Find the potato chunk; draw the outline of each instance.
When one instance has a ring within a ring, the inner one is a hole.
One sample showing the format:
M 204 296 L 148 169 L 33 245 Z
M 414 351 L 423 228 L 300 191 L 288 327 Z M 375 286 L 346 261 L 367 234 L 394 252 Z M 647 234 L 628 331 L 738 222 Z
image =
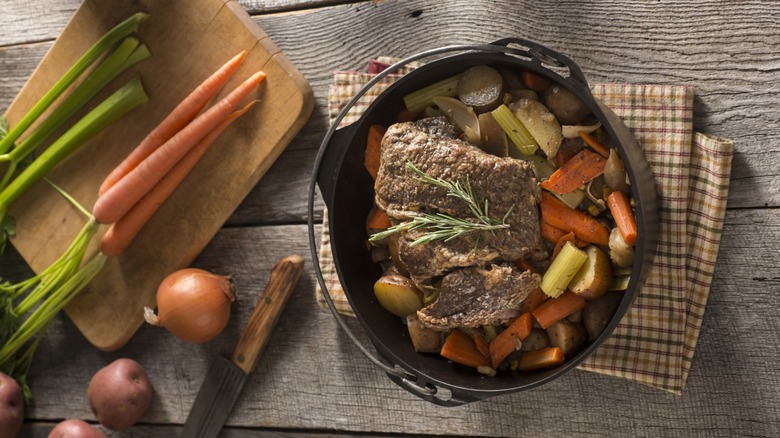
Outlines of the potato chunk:
M 404 318 L 422 308 L 423 304 L 423 297 L 422 293 L 409 278 L 401 275 L 384 275 L 374 284 L 374 293 L 380 305 L 390 312 L 400 317 Z
M 569 284 L 569 289 L 577 295 L 587 300 L 592 300 L 601 296 L 607 291 L 612 279 L 612 272 L 610 260 L 606 253 L 598 247 L 594 245 L 589 245 L 585 250 L 588 257 L 586 261 L 575 275 Z

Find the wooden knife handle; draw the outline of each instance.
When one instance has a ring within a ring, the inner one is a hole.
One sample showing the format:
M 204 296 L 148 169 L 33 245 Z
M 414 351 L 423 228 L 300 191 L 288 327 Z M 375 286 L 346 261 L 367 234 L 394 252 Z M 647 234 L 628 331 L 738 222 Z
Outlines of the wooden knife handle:
M 233 354 L 231 361 L 248 374 L 253 371 L 266 345 L 284 307 L 296 286 L 303 270 L 304 262 L 302 256 L 292 255 L 279 260 L 272 269 L 269 282 L 264 292 L 260 297 L 241 335 Z

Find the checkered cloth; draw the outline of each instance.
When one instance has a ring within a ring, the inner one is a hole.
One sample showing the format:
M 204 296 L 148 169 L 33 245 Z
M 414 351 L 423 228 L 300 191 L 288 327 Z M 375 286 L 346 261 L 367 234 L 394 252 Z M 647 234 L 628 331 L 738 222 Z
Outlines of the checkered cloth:
M 692 361 L 711 285 L 726 207 L 734 142 L 694 132 L 692 128 L 694 88 L 685 86 L 598 84 L 592 87 L 593 94 L 616 113 L 634 133 L 655 173 L 659 197 L 661 234 L 655 262 L 640 295 L 613 333 L 597 351 L 580 365 L 580 369 L 629 379 L 677 394 L 682 394 Z M 374 76 L 375 68 L 394 62 L 392 58 L 379 58 L 370 63 L 368 72 L 336 72 L 329 94 L 329 112 L 332 120 L 357 91 Z M 329 292 L 341 314 L 351 315 L 352 311 L 339 283 L 331 255 L 326 213 L 319 254 L 321 267 Z M 347 125 L 357 120 L 373 98 L 399 77 L 415 67 L 389 76 L 375 86 L 352 108 L 340 124 Z M 327 307 L 319 287 L 316 298 L 323 307 Z

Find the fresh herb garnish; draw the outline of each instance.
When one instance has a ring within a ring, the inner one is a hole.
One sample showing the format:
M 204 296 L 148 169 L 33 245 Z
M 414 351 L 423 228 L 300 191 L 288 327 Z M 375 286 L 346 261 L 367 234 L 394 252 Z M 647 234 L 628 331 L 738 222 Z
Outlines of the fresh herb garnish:
M 417 245 L 434 241 L 442 240 L 446 242 L 470 232 L 494 231 L 509 228 L 507 219 L 515 206 L 510 207 L 501 220 L 489 216 L 489 208 L 487 198 L 482 205 L 477 199 L 470 184 L 467 176 L 463 182 L 457 182 L 453 183 L 440 178 L 434 178 L 417 168 L 410 160 L 406 165 L 407 169 L 415 173 L 418 180 L 446 189 L 447 195 L 461 200 L 467 205 L 477 222 L 462 218 L 458 218 L 442 213 L 424 213 L 416 216 L 411 220 L 391 227 L 381 232 L 373 234 L 369 239 L 370 242 L 377 242 L 397 232 L 420 230 L 424 232 L 410 244 Z

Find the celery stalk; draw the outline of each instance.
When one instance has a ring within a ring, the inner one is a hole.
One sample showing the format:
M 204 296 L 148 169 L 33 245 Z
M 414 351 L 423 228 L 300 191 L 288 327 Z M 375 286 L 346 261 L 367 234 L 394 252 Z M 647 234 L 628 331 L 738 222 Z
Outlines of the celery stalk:
M 437 82 L 410 93 L 403 97 L 407 110 L 416 114 L 422 111 L 427 107 L 433 105 L 433 98 L 442 96 L 447 97 L 453 97 L 457 95 L 457 85 L 459 78 L 459 74 Z
M 624 291 L 628 289 L 628 285 L 630 281 L 631 275 L 621 275 L 619 276 L 613 276 L 613 277 L 607 290 L 612 291 Z
M 499 125 L 505 132 L 517 149 L 526 156 L 532 156 L 539 146 L 524 126 L 514 115 L 510 109 L 504 103 L 491 112 L 494 118 Z
M 540 286 L 543 292 L 552 298 L 556 298 L 561 295 L 571 280 L 588 258 L 586 252 L 581 250 L 569 241 L 567 241 L 544 274 Z
M 106 99 L 75 124 L 51 145 L 26 168 L 6 187 L 0 193 L 0 220 L 4 216 L 8 206 L 26 191 L 33 184 L 39 180 L 52 168 L 80 146 L 107 126 L 131 110 L 147 102 L 148 98 L 141 85 L 140 78 L 136 77 Z
M 115 44 L 137 30 L 139 24 L 149 15 L 139 12 L 120 23 L 105 34 L 77 60 L 74 64 L 9 132 L 5 137 L 0 140 L 0 153 L 4 154 L 12 148 L 14 143 L 47 108 L 85 71 L 105 52 Z
M 0 157 L 0 161 L 9 161 L 3 178 L 0 182 L 0 190 L 6 187 L 15 172 L 17 165 L 49 136 L 57 130 L 68 119 L 79 110 L 111 81 L 122 72 L 134 64 L 146 58 L 150 55 L 145 46 L 141 46 L 136 38 L 128 37 L 102 62 L 98 66 L 47 118 L 23 141 L 6 155 Z M 139 50 L 140 46 L 144 50 Z

